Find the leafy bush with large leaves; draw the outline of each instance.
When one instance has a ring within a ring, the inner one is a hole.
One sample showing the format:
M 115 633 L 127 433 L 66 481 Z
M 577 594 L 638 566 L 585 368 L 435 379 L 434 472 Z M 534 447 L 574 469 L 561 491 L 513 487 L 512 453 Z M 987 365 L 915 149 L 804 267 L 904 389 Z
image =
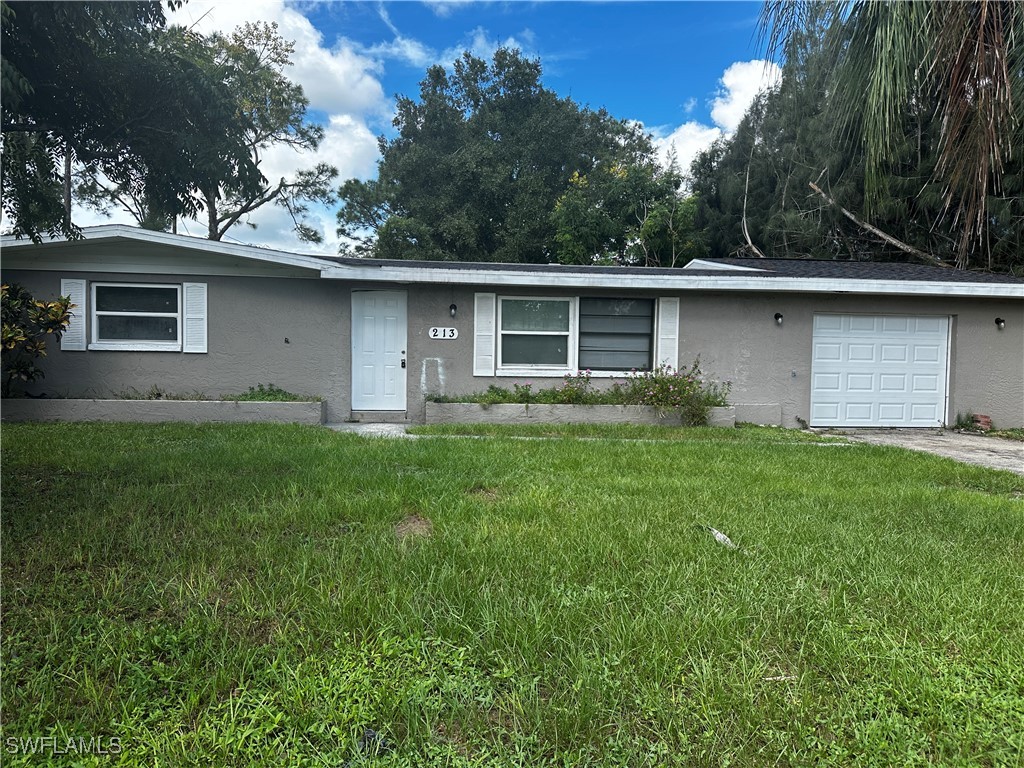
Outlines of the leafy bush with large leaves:
M 71 304 L 69 297 L 61 297 L 52 302 L 37 301 L 28 290 L 18 284 L 4 284 L 0 289 L 0 322 L 2 326 L 2 379 L 0 383 L 0 394 L 5 397 L 10 396 L 13 384 L 18 381 L 28 383 L 44 376 L 44 372 L 36 365 L 37 359 L 46 355 L 46 345 L 49 338 L 58 342 L 69 325 Z

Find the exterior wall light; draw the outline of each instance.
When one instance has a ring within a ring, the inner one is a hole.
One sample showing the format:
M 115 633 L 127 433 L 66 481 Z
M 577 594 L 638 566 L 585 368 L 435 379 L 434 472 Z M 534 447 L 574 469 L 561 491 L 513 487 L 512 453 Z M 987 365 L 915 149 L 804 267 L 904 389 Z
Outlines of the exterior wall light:
M 457 312 L 457 305 L 454 303 L 452 303 L 449 308 L 450 316 L 455 319 Z
M 783 314 L 778 312 L 774 314 L 774 318 L 776 323 L 781 326 L 783 323 Z
M 998 316 L 995 320 L 995 324 L 999 330 L 1003 330 L 1005 327 L 1005 320 Z

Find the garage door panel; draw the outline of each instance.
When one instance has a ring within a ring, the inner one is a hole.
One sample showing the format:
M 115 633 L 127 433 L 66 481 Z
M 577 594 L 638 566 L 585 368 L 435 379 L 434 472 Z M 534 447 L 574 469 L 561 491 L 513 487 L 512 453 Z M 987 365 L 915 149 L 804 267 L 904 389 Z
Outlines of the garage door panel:
M 846 389 L 850 392 L 873 392 L 876 387 L 874 374 L 851 373 L 846 376 Z
M 851 332 L 867 332 L 873 334 L 877 332 L 879 322 L 879 318 L 866 316 L 849 316 L 849 320 L 847 326 Z
M 812 406 L 812 412 L 811 414 L 812 422 L 820 420 L 827 421 L 835 421 L 839 419 L 840 413 L 840 407 L 838 402 L 819 402 Z
M 949 317 L 829 315 L 815 315 L 813 326 L 811 392 L 811 424 L 815 426 L 937 426 L 944 421 L 946 388 L 948 379 L 946 354 Z
M 906 393 L 907 389 L 907 378 L 906 374 L 900 373 L 887 373 L 879 375 L 879 391 L 886 394 L 899 393 Z
M 843 330 L 843 316 L 837 315 L 817 315 L 814 319 L 814 330 L 816 333 L 834 331 L 839 332 Z
M 851 362 L 875 362 L 877 349 L 875 344 L 868 343 L 849 343 L 847 347 L 848 351 L 847 359 Z
M 880 347 L 880 357 L 881 361 L 895 363 L 905 363 L 909 356 L 908 348 L 906 344 L 882 344 Z
M 913 330 L 918 334 L 930 334 L 945 337 L 947 332 L 948 324 L 947 318 L 941 317 L 918 317 L 914 319 L 914 325 Z
M 839 343 L 819 343 L 814 344 L 814 351 L 815 359 L 823 361 L 840 361 L 842 358 L 842 345 Z
M 892 333 L 905 334 L 909 331 L 910 318 L 904 317 L 884 317 L 880 319 L 883 333 Z
M 880 403 L 879 406 L 878 416 L 880 420 L 897 421 L 904 421 L 907 417 L 907 408 L 905 403 Z
M 813 384 L 815 389 L 820 392 L 837 392 L 841 391 L 841 374 L 837 372 L 835 373 L 820 373 L 815 375 Z
M 843 411 L 848 422 L 870 423 L 873 419 L 873 403 L 869 402 L 851 402 L 847 401 L 844 405 Z

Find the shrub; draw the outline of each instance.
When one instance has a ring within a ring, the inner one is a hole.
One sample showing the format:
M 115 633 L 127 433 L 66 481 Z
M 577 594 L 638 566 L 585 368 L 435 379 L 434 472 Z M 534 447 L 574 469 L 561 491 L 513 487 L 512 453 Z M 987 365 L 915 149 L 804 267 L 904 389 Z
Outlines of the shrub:
M 246 401 L 261 402 L 297 402 L 301 401 L 310 402 L 318 401 L 322 398 L 298 395 L 287 391 L 271 383 L 265 386 L 261 382 L 254 387 L 249 387 L 247 392 L 238 394 L 231 394 L 222 396 L 222 400 L 246 402 Z
M 0 285 L 0 319 L 2 323 L 2 380 L 0 391 L 5 398 L 11 394 L 11 385 L 17 380 L 28 383 L 43 377 L 44 373 L 36 364 L 37 359 L 46 355 L 46 336 L 59 342 L 70 321 L 70 297 L 62 297 L 52 302 L 36 301 L 28 290 L 17 284 Z
M 484 392 L 460 396 L 442 395 L 430 395 L 427 399 L 433 402 L 463 402 L 489 405 L 505 403 L 509 404 L 640 405 L 654 407 L 662 411 L 679 413 L 683 425 L 705 425 L 711 407 L 726 406 L 730 384 L 706 381 L 697 359 L 691 367 L 677 370 L 665 364 L 652 371 L 634 371 L 626 375 L 625 382 L 616 382 L 608 389 L 602 391 L 594 388 L 589 370 L 566 374 L 560 386 L 534 390 L 531 383 L 515 383 L 512 390 L 492 385 Z

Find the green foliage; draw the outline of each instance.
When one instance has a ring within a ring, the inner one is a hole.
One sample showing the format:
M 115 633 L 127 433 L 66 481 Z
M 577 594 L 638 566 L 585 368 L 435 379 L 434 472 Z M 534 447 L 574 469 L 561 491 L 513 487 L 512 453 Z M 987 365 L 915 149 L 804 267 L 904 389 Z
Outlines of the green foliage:
M 587 225 L 555 214 L 557 201 L 571 189 L 570 180 L 594 174 L 603 177 L 602 167 L 626 169 L 639 186 L 651 184 L 652 143 L 634 125 L 559 97 L 540 84 L 540 62 L 525 58 L 517 51 L 499 48 L 490 63 L 465 53 L 449 72 L 439 65 L 430 68 L 420 86 L 419 100 L 400 96 L 394 123 L 399 133 L 394 139 L 380 138 L 381 157 L 376 181 L 347 180 L 340 189 L 339 235 L 354 242 L 351 250 L 358 255 L 436 260 L 545 263 L 555 261 L 557 247 L 563 260 L 591 263 L 609 248 L 618 254 L 624 246 L 621 236 L 613 233 L 597 244 L 572 245 L 568 241 L 587 233 Z M 631 218 L 614 223 L 619 230 L 636 224 L 627 204 L 619 213 Z M 637 210 L 649 197 L 639 193 L 628 203 Z M 593 210 L 596 199 L 582 202 Z
M 838 3 L 769 1 L 764 6 L 773 49 L 785 62 L 781 87 L 754 102 L 736 133 L 705 152 L 692 166 L 693 190 L 699 200 L 696 225 L 706 231 L 711 255 L 721 257 L 750 252 L 742 228 L 744 217 L 752 243 L 768 256 L 944 262 L 964 267 L 1013 272 L 1024 269 L 1024 190 L 1020 146 L 1024 146 L 1024 76 L 1024 11 L 1019 3 L 996 2 Z M 914 249 L 899 248 L 846 216 L 841 209 Z M 833 202 L 809 188 L 810 182 L 818 185 Z
M 282 144 L 299 151 L 314 151 L 323 139 L 323 127 L 306 119 L 308 100 L 300 87 L 285 76 L 295 45 L 279 36 L 277 23 L 245 23 L 229 35 L 215 34 L 208 37 L 176 27 L 160 33 L 156 48 L 175 60 L 181 61 L 193 74 L 229 94 L 227 106 L 237 129 L 236 141 L 243 147 L 250 175 L 240 174 L 219 144 L 212 142 L 181 158 L 181 184 L 190 191 L 190 207 L 180 211 L 163 211 L 152 194 L 146 167 L 134 169 L 142 183 L 110 184 L 88 169 L 80 173 L 76 194 L 90 206 L 105 212 L 116 206 L 131 214 L 144 228 L 168 229 L 176 212 L 194 220 L 205 214 L 208 239 L 217 240 L 251 212 L 270 203 L 287 210 L 300 241 L 321 242 L 322 234 L 307 216 L 312 203 L 329 204 L 335 202 L 331 185 L 338 171 L 326 162 L 297 170 L 291 176 L 268 180 L 260 174 L 261 161 L 269 148 Z
M 118 399 L 127 400 L 162 400 L 185 401 L 204 401 L 210 399 L 202 392 L 197 390 L 192 392 L 179 393 L 166 391 L 158 385 L 154 384 L 148 390 L 142 391 L 132 387 L 116 394 Z
M 682 179 L 673 164 L 667 170 L 661 168 L 650 158 L 630 164 L 599 165 L 589 176 L 575 173 L 570 177 L 567 190 L 557 199 L 552 217 L 559 262 L 570 264 L 604 264 L 676 267 L 705 253 L 694 227 L 695 199 L 680 194 Z
M 265 385 L 259 383 L 254 387 L 250 386 L 246 392 L 238 394 L 230 394 L 224 395 L 219 399 L 234 401 L 297 402 L 302 401 L 316 402 L 323 398 L 299 395 L 289 392 L 271 383 Z
M 666 412 L 678 412 L 684 425 L 695 426 L 706 424 L 709 411 L 713 407 L 726 406 L 730 383 L 719 383 L 705 380 L 697 359 L 690 368 L 675 369 L 665 364 L 652 371 L 633 371 L 604 389 L 595 388 L 589 369 L 566 374 L 560 386 L 544 388 L 534 391 L 532 383 L 514 383 L 511 390 L 491 384 L 485 392 L 466 395 L 432 395 L 427 398 L 434 402 L 464 402 L 490 405 L 506 403 L 531 404 L 618 405 L 650 406 Z
M 4 284 L 0 289 L 0 321 L 2 325 L 2 394 L 5 398 L 11 395 L 13 382 L 18 381 L 28 383 L 43 377 L 44 373 L 36 364 L 37 359 L 46 355 L 47 340 L 59 341 L 70 322 L 69 310 L 74 306 L 68 297 L 61 297 L 51 302 L 38 301 L 23 287 L 17 284 Z
M 257 185 L 260 174 L 243 139 L 244 125 L 225 82 L 200 66 L 196 56 L 199 36 L 185 30 L 165 30 L 160 2 L 82 3 L 2 3 L 3 136 L 3 206 L 13 233 L 37 239 L 45 232 L 75 237 L 78 231 L 71 220 L 72 174 L 76 171 L 88 178 L 103 177 L 134 199 L 145 200 L 147 221 L 162 221 L 176 214 L 193 215 L 198 211 L 196 167 L 234 179 L 239 188 Z

